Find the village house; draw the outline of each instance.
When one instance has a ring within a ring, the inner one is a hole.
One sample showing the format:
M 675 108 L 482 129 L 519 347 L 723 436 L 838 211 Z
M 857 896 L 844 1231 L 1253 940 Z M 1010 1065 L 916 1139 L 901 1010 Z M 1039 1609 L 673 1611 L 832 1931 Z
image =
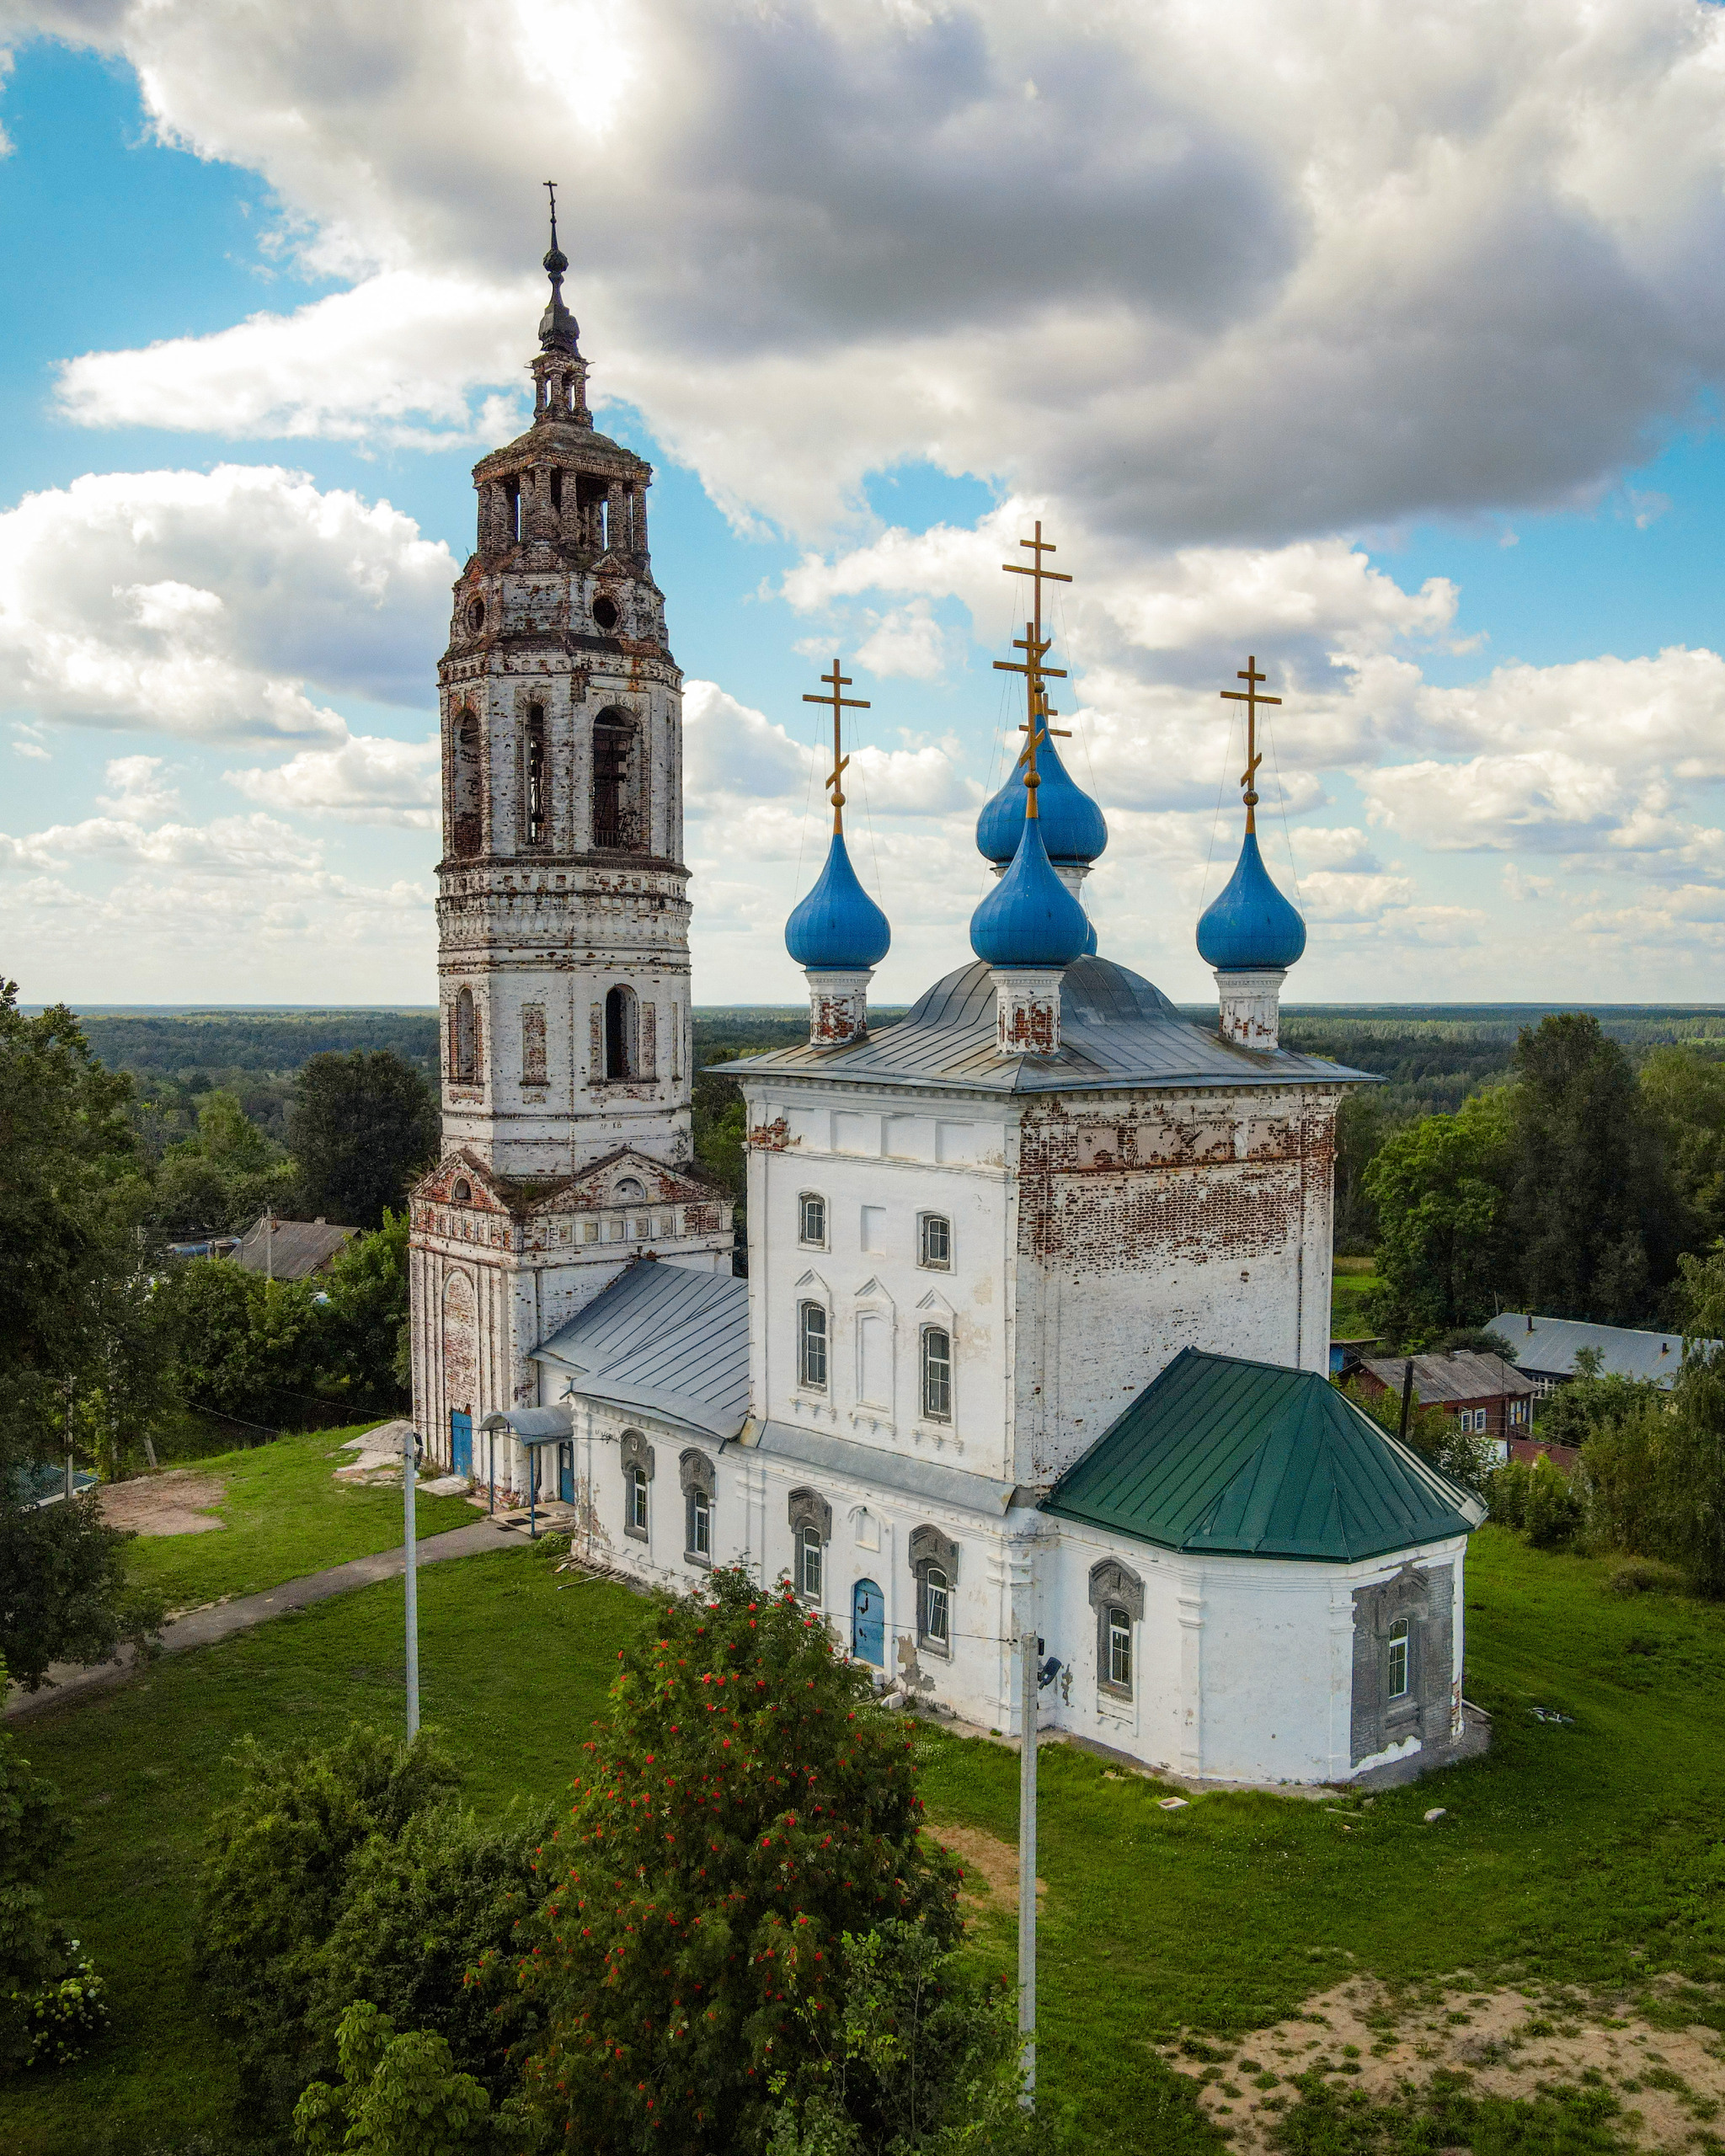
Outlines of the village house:
M 355 1228 L 329 1224 L 322 1216 L 311 1222 L 293 1220 L 267 1214 L 259 1218 L 231 1249 L 232 1260 L 245 1269 L 278 1281 L 302 1280 L 326 1271 L 345 1244 L 358 1232 Z
M 1412 1364 L 1413 1400 L 1423 1408 L 1438 1408 L 1454 1415 L 1463 1433 L 1490 1439 L 1498 1462 L 1509 1459 L 1513 1443 L 1532 1437 L 1535 1380 L 1501 1355 L 1471 1351 L 1364 1359 L 1359 1364 L 1358 1382 L 1368 1396 L 1401 1396 Z
M 1503 1340 L 1515 1355 L 1517 1366 L 1533 1383 L 1535 1397 L 1543 1397 L 1578 1374 L 1577 1357 L 1589 1352 L 1594 1359 L 1594 1374 L 1670 1386 L 1682 1367 L 1683 1336 L 1680 1331 L 1653 1331 L 1521 1313 L 1500 1313 L 1485 1328 Z

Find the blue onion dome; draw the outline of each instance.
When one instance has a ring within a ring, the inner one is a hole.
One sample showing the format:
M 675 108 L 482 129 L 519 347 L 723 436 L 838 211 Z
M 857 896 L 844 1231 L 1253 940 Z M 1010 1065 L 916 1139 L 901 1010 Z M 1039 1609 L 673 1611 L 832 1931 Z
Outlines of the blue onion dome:
M 1007 969 L 1063 969 L 1085 952 L 1089 926 L 1079 900 L 1065 888 L 1052 865 L 1042 839 L 1040 819 L 1026 819 L 1011 865 L 975 910 L 971 922 L 971 943 L 977 956 L 991 967 Z
M 862 888 L 850 862 L 842 834 L 835 831 L 825 865 L 814 888 L 791 914 L 786 927 L 786 945 L 793 961 L 809 971 L 858 971 L 873 968 L 886 955 L 891 942 L 888 918 Z
M 1199 954 L 1215 969 L 1231 972 L 1290 967 L 1300 958 L 1306 945 L 1306 926 L 1299 913 L 1276 886 L 1263 862 L 1254 830 L 1247 830 L 1237 865 L 1230 881 L 1202 915 L 1196 931 Z
M 1100 808 L 1078 787 L 1063 766 L 1052 736 L 1045 735 L 1038 750 L 1038 807 L 1044 849 L 1052 861 L 1088 863 L 1103 854 L 1108 841 L 1107 826 Z M 1024 768 L 1021 762 L 980 814 L 976 841 L 983 856 L 998 865 L 1010 862 L 1016 853 L 1024 822 L 1027 796 Z

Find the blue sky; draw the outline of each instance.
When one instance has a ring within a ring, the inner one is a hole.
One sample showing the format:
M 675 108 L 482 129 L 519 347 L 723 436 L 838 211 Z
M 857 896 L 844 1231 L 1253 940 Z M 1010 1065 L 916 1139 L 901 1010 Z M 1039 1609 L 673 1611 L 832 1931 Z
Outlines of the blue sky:
M 1505 11 L 1494 38 L 1416 5 L 1339 40 L 1335 8 L 1304 0 L 1265 27 L 1250 8 L 1089 24 L 1087 47 L 1028 4 L 921 19 L 791 8 L 771 19 L 671 6 L 511 5 L 515 35 L 457 65 L 440 6 L 354 25 L 314 0 L 263 41 L 239 8 L 120 6 L 98 32 L 45 11 L 19 33 L 0 102 L 7 430 L 0 442 L 0 962 L 30 1001 L 430 1001 L 435 668 L 473 518 L 470 463 L 515 428 L 534 318 L 541 165 L 563 176 L 570 280 L 603 427 L 654 461 L 654 563 L 688 690 L 697 1001 L 796 998 L 778 931 L 822 844 L 803 691 L 836 648 L 872 704 L 858 734 L 859 861 L 895 929 L 878 993 L 906 996 L 961 959 L 983 873 L 969 835 L 1009 716 L 996 674 L 1017 594 L 996 565 L 1039 513 L 1078 579 L 1058 625 L 1071 676 L 1072 766 L 1108 812 L 1112 843 L 1087 893 L 1104 948 L 1185 1001 L 1207 993 L 1191 930 L 1237 846 L 1236 749 L 1216 691 L 1253 650 L 1279 689 L 1270 859 L 1311 922 L 1298 999 L 1714 999 L 1725 929 L 1725 627 L 1717 590 L 1725 455 L 1712 418 L 1725 341 L 1716 17 L 1670 0 Z M 1224 81 L 1306 63 L 1267 139 L 1240 125 Z M 821 96 L 879 140 L 819 137 Z M 1029 160 L 1039 189 L 1000 210 L 1001 171 Z M 1374 86 L 1392 128 L 1349 120 Z

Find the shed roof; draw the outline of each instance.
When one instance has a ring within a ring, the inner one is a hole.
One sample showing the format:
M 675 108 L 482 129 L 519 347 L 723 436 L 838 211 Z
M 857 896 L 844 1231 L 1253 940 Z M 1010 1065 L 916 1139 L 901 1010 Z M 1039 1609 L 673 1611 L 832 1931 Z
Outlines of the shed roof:
M 734 1438 L 742 1428 L 749 1404 L 747 1283 L 728 1273 L 703 1273 L 645 1257 L 635 1262 L 583 1310 L 532 1351 L 530 1358 L 565 1373 L 575 1396 L 637 1408 L 718 1438 Z
M 1503 1313 L 1493 1318 L 1487 1329 L 1499 1336 L 1514 1349 L 1519 1368 L 1543 1378 L 1573 1377 L 1576 1354 L 1585 1347 L 1595 1349 L 1601 1356 L 1601 1374 L 1671 1385 L 1682 1367 L 1683 1336 L 1680 1331 L 1657 1332 L 1523 1313 Z M 1717 1347 L 1717 1342 L 1696 1342 L 1706 1349 Z
M 1284 1050 L 1250 1050 L 1191 1022 L 1151 982 L 1112 961 L 1092 956 L 1078 958 L 1065 969 L 1060 983 L 1062 1046 L 1054 1056 L 1004 1056 L 998 1052 L 996 992 L 990 969 L 980 960 L 953 972 L 927 990 L 902 1020 L 838 1048 L 800 1044 L 718 1066 L 726 1076 L 782 1075 L 872 1089 L 907 1083 L 1006 1095 L 1151 1086 L 1257 1086 L 1304 1083 L 1376 1083 L 1376 1079 L 1319 1057 Z
M 1049 1492 L 1047 1511 L 1179 1550 L 1346 1563 L 1466 1534 L 1485 1517 L 1481 1501 L 1388 1434 L 1320 1375 L 1184 1348 Z
M 1415 1397 L 1423 1405 L 1480 1401 L 1508 1395 L 1519 1397 L 1533 1394 L 1535 1381 L 1499 1355 L 1465 1349 L 1445 1354 L 1427 1353 L 1413 1356 Z M 1407 1357 L 1362 1358 L 1362 1366 L 1386 1386 L 1398 1392 L 1403 1382 Z
M 271 1274 L 277 1280 L 302 1279 L 325 1267 L 358 1230 L 320 1220 L 307 1222 L 274 1218 L 265 1214 L 247 1230 L 231 1255 L 244 1269 Z

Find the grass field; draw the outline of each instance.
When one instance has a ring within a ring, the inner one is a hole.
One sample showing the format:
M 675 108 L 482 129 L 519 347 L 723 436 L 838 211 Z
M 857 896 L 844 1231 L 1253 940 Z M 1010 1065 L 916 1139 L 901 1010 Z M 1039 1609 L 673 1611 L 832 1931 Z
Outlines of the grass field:
M 1333 1262 L 1331 1327 L 1332 1339 L 1348 1340 L 1367 1337 L 1370 1329 L 1363 1313 L 1365 1296 L 1381 1284 L 1370 1257 L 1337 1257 Z
M 353 1456 L 340 1450 L 353 1428 L 284 1436 L 266 1445 L 197 1460 L 194 1472 L 222 1479 L 226 1494 L 214 1509 L 223 1527 L 202 1534 L 140 1537 L 130 1552 L 134 1577 L 163 1591 L 170 1608 L 184 1608 L 216 1599 L 259 1592 L 313 1571 L 399 1545 L 403 1533 L 403 1500 L 399 1486 L 355 1487 L 334 1481 L 334 1470 Z M 416 1533 L 423 1536 L 471 1523 L 478 1515 L 462 1497 L 419 1497 L 415 1508 Z
M 1497 1716 L 1493 1753 L 1343 1818 L 1316 1804 L 1263 1795 L 1209 1795 L 1173 1815 L 1156 1808 L 1161 1788 L 1064 1746 L 1043 1753 L 1039 1872 L 1049 1884 L 1041 1935 L 1040 2085 L 1050 2102 L 1082 2107 L 1087 2146 L 1135 2153 L 1215 2149 L 1215 2137 L 1150 2044 L 1182 2024 L 1236 2033 L 1269 2022 L 1351 1969 L 1411 1979 L 1468 1967 L 1482 1978 L 1640 1986 L 1659 1968 L 1725 1976 L 1725 1612 L 1680 1598 L 1613 1593 L 1610 1562 L 1540 1554 L 1491 1529 L 1476 1536 L 1468 1574 L 1468 1693 Z M 99 2052 L 62 2075 L 12 2085 L 0 2103 L 3 2156 L 178 2148 L 198 2131 L 219 2134 L 234 2092 L 224 2046 L 203 2021 L 187 1973 L 188 1908 L 204 1820 L 234 1785 L 231 1746 L 248 1729 L 270 1742 L 335 1735 L 350 1716 L 396 1722 L 401 1712 L 401 1588 L 371 1588 L 158 1667 L 136 1684 L 26 1724 L 22 1748 L 59 1782 L 84 1831 L 54 1891 L 114 1985 L 115 2031 Z M 527 1548 L 434 1567 L 420 1582 L 425 1714 L 446 1731 L 482 1804 L 542 1800 L 561 1790 L 589 1720 L 600 1710 L 617 1644 L 646 1614 L 639 1598 L 605 1583 L 572 1584 Z M 1000 1747 L 927 1730 L 919 1741 L 932 1814 L 1015 1837 L 1017 1760 Z M 1013 1912 L 1002 1907 L 978 1922 L 977 1950 L 1010 1967 Z M 1557 2135 L 1550 2156 L 1599 2144 Z M 1570 1726 L 1540 1722 L 1535 1705 L 1573 1715 Z M 1421 1815 L 1435 1802 L 1451 1816 L 1434 1828 Z

